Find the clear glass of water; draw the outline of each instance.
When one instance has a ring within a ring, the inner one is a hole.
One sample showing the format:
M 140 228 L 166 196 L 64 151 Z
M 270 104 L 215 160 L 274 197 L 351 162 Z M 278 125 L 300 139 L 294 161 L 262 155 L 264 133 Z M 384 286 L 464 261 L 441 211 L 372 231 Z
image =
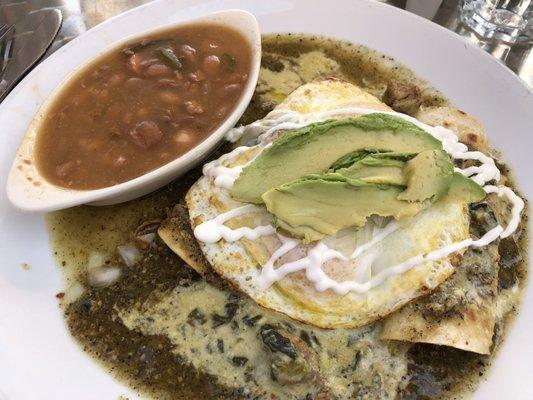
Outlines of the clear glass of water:
M 520 34 L 525 30 L 528 25 L 528 18 L 531 18 L 533 0 L 463 0 L 461 7 L 461 21 L 482 38 L 487 39 L 498 40 L 507 43 L 514 43 Z

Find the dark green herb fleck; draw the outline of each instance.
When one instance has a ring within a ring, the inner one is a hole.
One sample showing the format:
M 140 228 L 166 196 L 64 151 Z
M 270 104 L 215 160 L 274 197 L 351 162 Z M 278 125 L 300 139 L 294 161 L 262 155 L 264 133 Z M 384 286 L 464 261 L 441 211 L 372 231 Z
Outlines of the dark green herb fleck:
M 523 260 L 518 245 L 513 237 L 508 237 L 501 240 L 498 248 L 500 255 L 499 263 L 500 267 L 509 268 L 513 268 L 519 264 Z
M 187 321 L 188 324 L 193 326 L 197 324 L 202 325 L 206 323 L 207 319 L 203 313 L 196 308 L 195 308 L 188 314 Z
M 262 315 L 258 314 L 258 315 L 252 317 L 252 316 L 247 315 L 242 318 L 243 323 L 248 326 L 251 327 L 255 326 L 258 321 L 262 318 Z
M 248 359 L 249 358 L 236 356 L 232 358 L 232 362 L 234 366 L 240 367 L 244 366 L 247 363 Z
M 229 318 L 227 316 L 223 316 L 219 314 L 213 314 L 211 318 L 212 320 L 212 327 L 215 328 L 216 328 L 229 322 L 230 322 L 231 318 L 227 319 Z
M 217 348 L 220 353 L 224 353 L 225 349 L 224 348 L 224 341 L 221 339 L 217 339 Z
M 164 59 L 167 63 L 168 64 L 175 69 L 179 70 L 183 70 L 183 65 L 182 61 L 178 58 L 172 49 L 167 47 L 162 47 L 158 49 L 161 54 L 164 58 Z
M 228 323 L 232 321 L 232 320 L 235 315 L 238 308 L 238 303 L 232 302 L 228 302 L 225 306 L 226 315 L 214 314 L 212 316 L 212 327 L 215 328 Z
M 235 71 L 236 67 L 236 61 L 235 57 L 227 53 L 223 53 L 221 57 L 221 65 L 224 72 L 231 73 Z
M 131 45 L 127 47 L 122 50 L 122 53 L 126 55 L 132 55 L 135 53 L 145 49 L 146 48 L 155 45 L 161 45 L 167 43 L 168 43 L 168 39 L 159 39 L 157 40 L 145 39 L 140 42 Z
M 298 357 L 295 349 L 289 339 L 284 336 L 277 331 L 276 331 L 274 326 L 268 324 L 263 326 L 262 325 L 260 332 L 262 341 L 273 353 L 278 352 L 285 354 L 294 360 Z

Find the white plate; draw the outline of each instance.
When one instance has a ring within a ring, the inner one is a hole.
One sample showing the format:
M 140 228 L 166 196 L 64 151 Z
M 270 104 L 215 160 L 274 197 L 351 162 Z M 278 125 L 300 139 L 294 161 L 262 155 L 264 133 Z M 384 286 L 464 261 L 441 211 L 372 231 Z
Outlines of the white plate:
M 502 151 L 504 160 L 514 168 L 521 190 L 528 198 L 533 199 L 533 180 L 530 176 L 533 141 L 533 93 L 508 69 L 479 49 L 447 30 L 407 12 L 372 1 L 314 0 L 290 0 L 248 1 L 244 0 L 180 1 L 164 0 L 135 9 L 106 22 L 63 47 L 29 74 L 0 106 L 0 189 L 0 334 L 0 399 L 19 400 L 75 399 L 80 400 L 108 399 L 115 400 L 121 393 L 136 399 L 132 392 L 117 383 L 79 349 L 67 333 L 55 296 L 61 289 L 61 278 L 51 256 L 42 214 L 21 214 L 8 204 L 4 189 L 10 164 L 22 137 L 33 115 L 46 96 L 79 62 L 89 58 L 111 42 L 146 29 L 228 8 L 242 8 L 255 14 L 263 32 L 289 31 L 326 34 L 364 44 L 395 57 L 440 89 L 457 105 L 481 120 L 485 125 L 492 144 Z M 496 360 L 487 380 L 474 395 L 474 399 L 533 399 L 533 386 L 530 381 L 533 374 L 533 289 L 530 284 L 523 300 L 521 312 Z M 27 271 L 20 267 L 27 262 L 31 268 Z

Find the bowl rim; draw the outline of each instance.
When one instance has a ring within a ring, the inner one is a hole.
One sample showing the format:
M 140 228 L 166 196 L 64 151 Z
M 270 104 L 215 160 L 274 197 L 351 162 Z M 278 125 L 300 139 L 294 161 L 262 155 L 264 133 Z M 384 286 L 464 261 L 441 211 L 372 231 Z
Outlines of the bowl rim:
M 226 134 L 236 123 L 245 110 L 254 93 L 259 74 L 261 57 L 261 36 L 257 20 L 253 14 L 241 9 L 226 9 L 198 17 L 175 22 L 139 32 L 108 44 L 87 59 L 81 60 L 73 70 L 67 74 L 50 93 L 38 108 L 25 132 L 15 156 L 8 176 L 6 188 L 9 201 L 20 211 L 47 212 L 67 208 L 83 204 L 97 204 L 102 201 L 108 204 L 115 204 L 133 199 L 153 191 L 183 174 L 203 159 L 223 140 Z M 35 165 L 35 142 L 41 126 L 49 110 L 54 104 L 56 99 L 69 84 L 73 80 L 89 69 L 105 55 L 140 39 L 182 27 L 199 23 L 205 23 L 226 26 L 240 33 L 249 45 L 251 52 L 251 65 L 247 80 L 240 98 L 231 112 L 216 129 L 211 132 L 205 139 L 189 150 L 171 161 L 139 176 L 118 184 L 102 188 L 85 190 L 65 188 L 51 183 L 42 176 Z M 25 177 L 19 166 L 28 165 L 27 158 L 31 160 L 30 178 Z M 137 190 L 142 193 L 132 196 L 126 195 Z M 238 19 L 243 20 L 243 25 L 232 23 Z M 33 183 L 38 180 L 42 185 L 37 187 Z M 53 193 L 59 194 L 58 198 L 50 198 Z M 148 190 L 142 191 L 142 187 L 151 186 Z M 118 202 L 111 200 L 115 197 L 119 198 Z M 163 183 L 155 183 L 159 179 Z

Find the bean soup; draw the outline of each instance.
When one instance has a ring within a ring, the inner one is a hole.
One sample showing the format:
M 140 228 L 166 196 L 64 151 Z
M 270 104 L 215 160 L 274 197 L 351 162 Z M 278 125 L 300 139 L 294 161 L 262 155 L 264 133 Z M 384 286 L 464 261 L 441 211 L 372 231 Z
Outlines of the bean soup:
M 200 143 L 222 123 L 237 104 L 248 78 L 251 65 L 251 48 L 241 34 L 229 28 L 212 24 L 202 24 L 182 27 L 152 36 L 106 54 L 84 69 L 59 95 L 38 132 L 36 143 L 37 168 L 48 181 L 59 186 L 76 189 L 94 189 L 107 187 L 136 178 L 173 160 Z

